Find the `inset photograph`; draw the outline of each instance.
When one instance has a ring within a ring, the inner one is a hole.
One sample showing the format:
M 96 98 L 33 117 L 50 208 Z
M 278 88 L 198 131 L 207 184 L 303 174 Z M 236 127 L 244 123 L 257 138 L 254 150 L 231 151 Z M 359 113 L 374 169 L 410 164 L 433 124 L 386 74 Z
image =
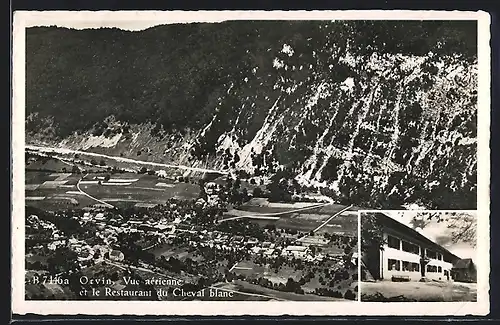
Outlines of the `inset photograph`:
M 362 301 L 385 302 L 416 302 L 477 301 L 477 220 L 475 211 L 444 212 L 440 211 L 364 211 L 360 213 L 361 223 L 361 277 L 360 292 Z

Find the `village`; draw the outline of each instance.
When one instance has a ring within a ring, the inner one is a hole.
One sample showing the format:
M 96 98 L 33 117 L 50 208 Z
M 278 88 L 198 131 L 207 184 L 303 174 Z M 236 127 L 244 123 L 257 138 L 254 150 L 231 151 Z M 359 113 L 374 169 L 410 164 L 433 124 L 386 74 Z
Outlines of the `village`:
M 27 245 L 27 256 L 42 255 L 43 248 L 41 242 L 46 243 L 46 248 L 51 252 L 68 249 L 76 255 L 76 261 L 80 270 L 90 269 L 101 263 L 120 263 L 120 265 L 133 265 L 168 274 L 187 273 L 208 278 L 208 282 L 229 281 L 236 279 L 244 279 L 250 282 L 259 281 L 258 273 L 254 276 L 245 276 L 238 270 L 250 268 L 238 267 L 238 263 L 260 263 L 264 265 L 275 265 L 277 270 L 283 265 L 287 264 L 293 269 L 302 269 L 304 264 L 314 267 L 320 267 L 351 270 L 355 273 L 345 276 L 357 282 L 357 239 L 355 235 L 349 236 L 331 234 L 327 232 L 320 234 L 311 234 L 293 229 L 280 229 L 273 225 L 261 226 L 246 219 L 232 220 L 224 219 L 225 208 L 221 202 L 221 195 L 223 188 L 218 184 L 209 182 L 203 186 L 204 196 L 192 201 L 170 199 L 166 204 L 147 207 L 137 207 L 119 210 L 97 205 L 75 210 L 45 212 L 41 215 L 27 214 L 27 233 L 44 233 L 45 240 L 36 239 L 37 245 Z M 338 245 L 341 253 L 331 254 L 324 248 L 329 245 Z M 221 264 L 220 270 L 211 270 L 214 261 Z M 196 252 L 202 252 L 203 258 L 195 258 Z M 40 267 L 41 262 L 35 265 L 28 263 L 28 267 Z M 195 268 L 191 265 L 196 262 L 200 265 Z M 178 268 L 171 267 L 177 263 L 181 263 Z M 287 281 L 288 276 L 283 276 L 283 283 Z M 298 287 L 297 292 L 305 292 Z

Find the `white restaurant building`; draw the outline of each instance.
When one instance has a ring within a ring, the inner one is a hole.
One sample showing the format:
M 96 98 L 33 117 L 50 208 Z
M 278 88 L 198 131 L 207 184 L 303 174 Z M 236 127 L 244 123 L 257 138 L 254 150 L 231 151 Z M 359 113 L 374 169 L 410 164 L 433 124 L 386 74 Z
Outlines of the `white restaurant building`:
M 440 281 L 448 281 L 452 280 L 450 272 L 454 262 L 460 259 L 445 248 L 429 239 L 419 232 L 405 225 L 382 213 L 375 213 L 378 223 L 382 226 L 383 232 L 384 244 L 382 248 L 372 247 L 364 249 L 362 254 L 363 264 L 375 280 L 405 279 L 412 281 L 418 281 L 423 278 Z

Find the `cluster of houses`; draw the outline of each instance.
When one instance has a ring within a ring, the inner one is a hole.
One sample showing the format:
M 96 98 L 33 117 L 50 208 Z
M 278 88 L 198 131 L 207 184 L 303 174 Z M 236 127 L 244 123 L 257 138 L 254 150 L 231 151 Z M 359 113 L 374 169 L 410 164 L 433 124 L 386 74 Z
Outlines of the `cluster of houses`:
M 101 261 L 108 254 L 110 260 L 120 261 L 124 259 L 123 253 L 117 250 L 112 249 L 111 245 L 117 241 L 117 230 L 112 226 L 103 228 L 96 232 L 96 237 L 102 239 L 104 244 L 91 246 L 84 240 L 77 239 L 73 236 L 65 236 L 53 223 L 42 220 L 37 215 L 30 215 L 27 219 L 27 225 L 32 228 L 38 230 L 45 230 L 50 232 L 50 241 L 47 245 L 47 249 L 54 251 L 61 247 L 67 247 L 77 254 L 77 258 L 81 267 L 87 266 L 96 261 Z M 99 225 L 106 225 L 106 218 L 102 212 L 93 215 L 88 212 L 80 219 L 82 223 L 93 222 Z
M 39 230 L 43 229 L 44 230 L 52 231 L 52 234 L 58 233 L 57 229 L 53 223 L 42 220 L 37 216 L 35 215 L 30 215 L 26 220 L 26 225 L 29 225 L 32 229 Z
M 47 233 L 51 233 L 49 239 L 51 241 L 48 245 L 48 250 L 54 250 L 61 246 L 66 245 L 66 239 L 64 235 L 56 227 L 53 223 L 43 220 L 41 220 L 38 216 L 34 215 L 30 215 L 26 220 L 26 225 L 31 228 L 38 231 L 42 230 Z
M 261 241 L 254 237 L 233 235 L 215 230 L 198 229 L 190 223 L 196 211 L 182 212 L 174 203 L 170 210 L 169 215 L 158 219 L 144 215 L 132 215 L 127 220 L 120 215 L 97 208 L 89 208 L 80 216 L 72 216 L 83 226 L 94 226 L 96 230 L 93 236 L 101 245 L 89 245 L 83 241 L 72 238 L 67 241 L 58 234 L 58 230 L 50 224 L 38 223 L 45 227 L 53 227 L 52 241 L 49 245 L 49 249 L 55 249 L 61 245 L 70 245 L 71 249 L 77 253 L 82 265 L 104 259 L 104 254 L 108 253 L 109 259 L 118 261 L 123 260 L 123 253 L 112 249 L 117 242 L 120 233 L 139 233 L 152 239 L 152 245 L 144 249 L 150 248 L 162 243 L 171 243 L 177 238 L 182 237 L 191 247 L 210 247 L 226 251 L 248 251 L 255 255 L 259 255 L 271 258 L 276 257 L 285 257 L 289 259 L 299 259 L 310 262 L 317 262 L 336 257 L 325 255 L 310 249 L 311 242 L 299 242 L 296 235 L 284 234 L 285 238 L 277 242 Z M 217 183 L 208 183 L 205 188 L 209 200 L 217 200 L 218 194 L 223 188 Z M 207 204 L 202 198 L 200 204 Z
M 270 258 L 285 257 L 289 259 L 298 259 L 310 262 L 320 262 L 326 259 L 338 259 L 338 257 L 315 252 L 310 249 L 309 245 L 288 245 L 286 241 L 282 241 L 277 243 L 273 243 L 269 241 L 260 241 L 254 237 L 233 236 L 217 231 L 211 231 L 203 230 L 194 238 L 192 237 L 188 244 L 194 247 L 208 247 L 226 251 L 249 251 L 255 255 L 261 255 Z M 353 264 L 357 264 L 357 253 L 352 260 Z

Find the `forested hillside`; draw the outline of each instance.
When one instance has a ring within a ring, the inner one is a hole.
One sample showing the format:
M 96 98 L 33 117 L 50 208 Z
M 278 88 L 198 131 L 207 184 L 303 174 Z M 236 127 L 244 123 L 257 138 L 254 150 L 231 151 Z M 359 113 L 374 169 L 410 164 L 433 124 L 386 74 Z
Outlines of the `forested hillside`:
M 79 149 L 98 150 L 142 159 L 211 165 L 223 169 L 231 168 L 251 175 L 270 177 L 278 172 L 302 185 L 327 189 L 339 200 L 377 207 L 395 207 L 411 203 L 434 208 L 476 208 L 476 175 L 477 85 L 476 26 L 474 22 L 403 21 L 261 21 L 213 24 L 186 24 L 161 26 L 138 32 L 128 32 L 117 29 L 73 30 L 58 28 L 32 28 L 27 30 L 27 141 L 62 145 Z

